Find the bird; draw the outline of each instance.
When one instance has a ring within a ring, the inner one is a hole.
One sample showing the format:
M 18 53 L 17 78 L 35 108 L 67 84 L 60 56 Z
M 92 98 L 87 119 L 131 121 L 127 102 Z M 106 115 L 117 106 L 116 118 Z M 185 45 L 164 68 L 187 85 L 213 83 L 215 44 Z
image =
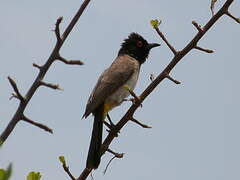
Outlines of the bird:
M 120 49 L 117 56 L 110 66 L 101 74 L 97 82 L 90 95 L 86 105 L 85 113 L 83 114 L 83 118 L 87 118 L 91 114 L 93 114 L 94 118 L 92 133 L 86 164 L 86 168 L 91 169 L 97 169 L 100 163 L 101 159 L 101 147 L 102 143 L 103 123 L 110 110 L 120 105 L 124 100 L 130 93 L 126 88 L 126 87 L 133 91 L 137 82 L 141 65 L 145 62 L 148 57 L 149 53 L 152 48 L 160 46 L 160 44 L 156 43 L 148 43 L 140 34 L 133 32 L 125 39 L 121 45 Z

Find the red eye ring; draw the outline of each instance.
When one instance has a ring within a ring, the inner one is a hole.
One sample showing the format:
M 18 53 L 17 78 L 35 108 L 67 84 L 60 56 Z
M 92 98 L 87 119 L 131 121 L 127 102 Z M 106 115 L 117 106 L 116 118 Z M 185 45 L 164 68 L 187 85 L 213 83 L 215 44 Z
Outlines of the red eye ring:
M 137 47 L 141 48 L 143 45 L 142 41 L 137 41 Z

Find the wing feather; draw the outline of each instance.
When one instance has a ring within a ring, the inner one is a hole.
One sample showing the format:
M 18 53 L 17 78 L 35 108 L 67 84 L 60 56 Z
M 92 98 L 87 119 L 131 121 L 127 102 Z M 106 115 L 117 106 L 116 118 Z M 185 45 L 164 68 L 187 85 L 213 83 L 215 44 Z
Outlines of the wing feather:
M 127 55 L 123 55 L 125 56 L 120 56 L 116 58 L 116 59 L 111 65 L 108 69 L 105 70 L 99 78 L 89 98 L 87 103 L 85 112 L 83 116 L 85 118 L 91 114 L 95 110 L 97 106 L 103 103 L 105 99 L 115 92 L 115 91 L 126 83 L 133 73 L 137 70 L 139 70 L 139 63 L 133 58 Z

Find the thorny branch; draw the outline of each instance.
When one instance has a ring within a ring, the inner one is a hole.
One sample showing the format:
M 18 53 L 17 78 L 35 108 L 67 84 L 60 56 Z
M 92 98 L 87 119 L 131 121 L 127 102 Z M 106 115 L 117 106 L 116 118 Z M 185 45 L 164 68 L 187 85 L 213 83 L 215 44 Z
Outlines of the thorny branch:
M 193 24 L 198 30 L 198 32 L 194 37 L 181 51 L 177 51 L 171 46 L 158 28 L 155 29 L 156 31 L 165 42 L 170 49 L 174 54 L 174 57 L 166 67 L 152 82 L 143 92 L 140 96 L 139 98 L 140 102 L 143 102 L 154 89 L 166 78 L 166 74 L 170 74 L 172 70 L 184 56 L 188 53 L 193 49 L 194 49 L 199 41 L 218 19 L 228 12 L 228 7 L 232 4 L 234 0 L 226 0 L 225 4 L 222 7 L 216 14 L 212 16 L 210 20 L 206 23 L 206 25 L 202 28 L 194 21 L 193 20 Z M 109 148 L 109 146 L 116 135 L 119 131 L 121 129 L 122 129 L 125 124 L 132 119 L 133 119 L 133 115 L 140 105 L 139 103 L 133 103 L 126 113 L 114 127 L 115 128 L 112 128 L 110 132 L 105 139 L 102 145 L 102 156 Z M 88 177 L 92 170 L 92 169 L 85 168 L 80 175 L 77 180 L 84 180 Z
M 61 37 L 60 32 L 59 26 L 62 20 L 62 17 L 58 18 L 56 23 L 55 30 L 55 34 L 57 38 L 57 40 L 54 48 L 46 62 L 43 66 L 40 66 L 36 64 L 33 64 L 33 66 L 38 68 L 39 72 L 35 80 L 27 92 L 24 99 L 23 97 L 19 92 L 15 82 L 10 78 L 8 78 L 16 94 L 14 97 L 16 97 L 20 99 L 20 103 L 15 113 L 0 137 L 0 140 L 3 144 L 12 132 L 16 125 L 21 119 L 23 117 L 24 111 L 32 97 L 35 93 L 39 86 L 42 85 L 42 81 L 46 74 L 49 68 L 52 64 L 59 56 L 59 52 L 64 42 L 84 11 L 88 4 L 89 4 L 90 0 L 84 0 L 84 1 L 75 15 L 67 27 Z M 82 65 L 82 63 L 74 61 L 68 61 L 64 63 L 71 64 L 75 64 Z M 59 88 L 56 86 L 52 86 L 52 88 Z M 25 119 L 26 123 L 31 121 L 28 121 Z M 51 87 L 50 83 L 49 86 L 47 87 Z

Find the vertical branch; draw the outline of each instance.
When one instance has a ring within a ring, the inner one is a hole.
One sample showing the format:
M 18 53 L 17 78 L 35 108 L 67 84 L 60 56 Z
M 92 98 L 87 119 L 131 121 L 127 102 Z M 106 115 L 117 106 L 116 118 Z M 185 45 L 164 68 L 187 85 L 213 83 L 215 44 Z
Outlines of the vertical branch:
M 90 1 L 91 0 L 84 0 L 84 1 L 77 12 L 74 17 L 69 24 L 63 34 L 61 38 L 60 37 L 60 33 L 59 26 L 61 22 L 62 18 L 58 18 L 57 22 L 56 23 L 55 31 L 57 38 L 57 40 L 54 48 L 46 62 L 43 66 L 38 66 L 34 65 L 34 66 L 39 68 L 40 71 L 35 80 L 27 92 L 25 96 L 24 101 L 21 101 L 16 111 L 11 120 L 3 132 L 0 137 L 0 142 L 4 142 L 12 132 L 16 125 L 23 116 L 24 111 L 32 97 L 40 85 L 48 70 L 51 65 L 59 56 L 59 52 L 64 42 L 75 25 Z

